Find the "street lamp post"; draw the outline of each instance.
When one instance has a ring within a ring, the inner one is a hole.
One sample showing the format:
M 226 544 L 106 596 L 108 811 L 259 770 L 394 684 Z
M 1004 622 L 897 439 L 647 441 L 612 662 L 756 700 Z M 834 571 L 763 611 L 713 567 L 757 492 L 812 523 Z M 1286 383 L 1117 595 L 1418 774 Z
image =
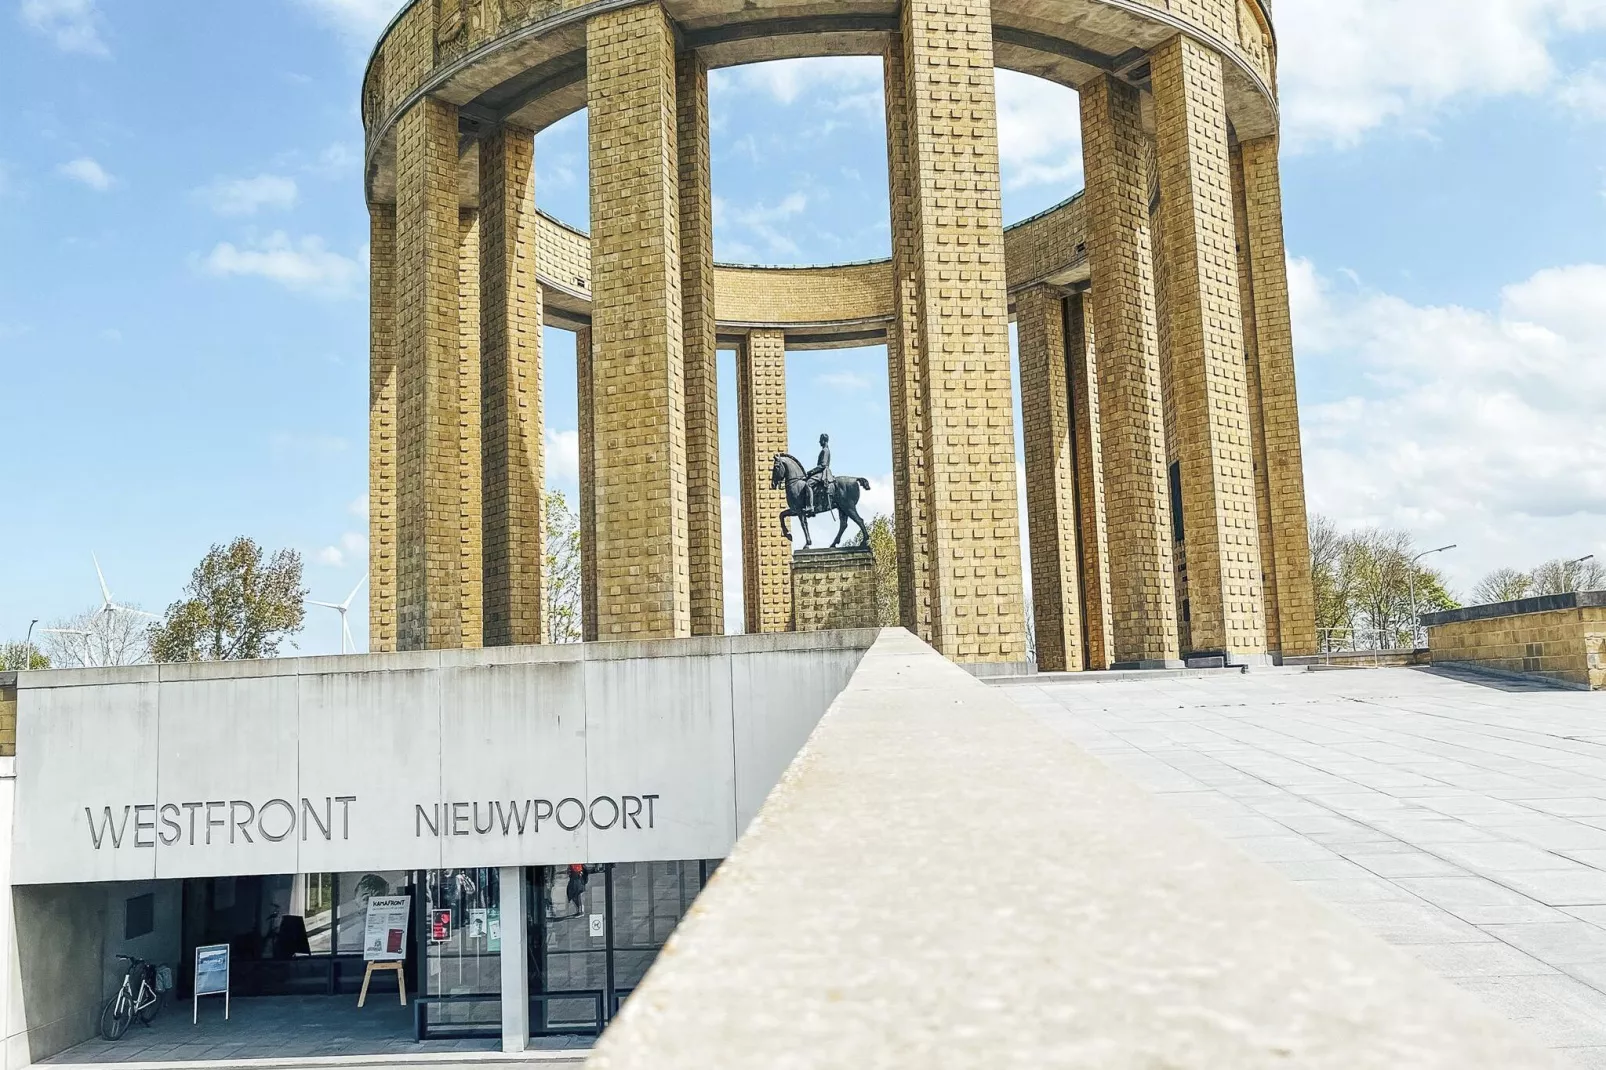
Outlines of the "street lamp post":
M 1451 544 L 1425 551 L 1412 558 L 1409 564 L 1408 573 L 1412 622 L 1412 633 L 1413 649 L 1420 645 L 1420 626 L 1415 587 L 1415 572 L 1417 562 L 1429 555 L 1457 548 L 1456 544 Z

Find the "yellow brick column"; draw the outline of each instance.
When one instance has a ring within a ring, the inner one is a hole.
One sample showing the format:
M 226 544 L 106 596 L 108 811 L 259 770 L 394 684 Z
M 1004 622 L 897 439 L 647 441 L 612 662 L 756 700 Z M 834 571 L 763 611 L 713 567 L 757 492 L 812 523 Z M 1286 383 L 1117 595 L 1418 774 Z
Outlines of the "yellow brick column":
M 1088 248 L 1094 294 L 1093 319 L 1098 346 L 1097 373 L 1110 584 L 1111 665 L 1156 667 L 1179 664 L 1152 254 L 1149 242 L 1149 206 L 1138 90 L 1109 77 L 1099 77 L 1080 88 L 1088 216 Z
M 480 331 L 482 408 L 484 639 L 487 646 L 544 642 L 544 421 L 542 341 L 542 293 L 536 275 L 536 227 L 532 131 L 504 126 L 480 142 Z
M 1076 469 L 1067 367 L 1068 361 L 1064 302 L 1057 288 L 1037 286 L 1016 295 L 1016 315 L 1033 611 L 1036 625 L 1037 665 L 1041 671 L 1079 671 L 1084 667 L 1080 580 L 1078 564 Z
M 698 54 L 691 52 L 677 55 L 677 116 L 684 385 L 691 621 L 692 635 L 718 635 L 724 632 L 722 517 L 719 466 L 717 366 L 707 66 Z
M 1254 366 L 1259 395 L 1256 426 L 1265 445 L 1266 500 L 1270 510 L 1269 541 L 1262 539 L 1262 570 L 1267 576 L 1268 597 L 1274 589 L 1278 606 L 1276 646 L 1284 656 L 1311 654 L 1316 651 L 1315 603 L 1312 582 L 1284 240 L 1277 137 L 1266 137 L 1242 143 L 1239 148 L 1243 178 L 1243 200 L 1256 342 Z M 1268 640 L 1273 631 L 1268 619 Z
M 482 644 L 484 579 L 483 554 L 482 422 L 483 418 L 480 343 L 480 235 L 478 210 L 461 208 L 459 216 L 459 284 L 458 449 L 460 582 L 462 590 L 460 605 L 462 646 L 477 647 Z
M 900 15 L 907 131 L 920 296 L 919 317 L 920 355 L 929 434 L 926 447 L 931 543 L 932 640 L 938 651 L 984 672 L 988 666 L 1023 666 L 1026 658 L 1003 237 L 1000 202 L 991 18 L 986 0 L 906 0 Z
M 932 640 L 929 509 L 926 446 L 928 432 L 920 344 L 921 287 L 915 197 L 909 154 L 906 92 L 901 35 L 894 34 L 883 55 L 891 228 L 894 313 L 886 335 L 894 478 L 894 529 L 898 562 L 900 623 L 928 643 Z
M 370 205 L 370 399 L 369 588 L 369 650 L 376 652 L 396 650 L 397 638 L 397 391 L 398 385 L 395 289 L 396 249 L 396 207 L 392 204 Z
M 1170 325 L 1172 378 L 1187 555 L 1190 649 L 1199 654 L 1225 654 L 1230 660 L 1264 658 L 1266 652 L 1260 557 L 1241 312 L 1222 61 L 1217 53 L 1180 34 L 1151 53 Z
M 784 332 L 777 330 L 752 330 L 737 357 L 737 398 L 741 480 L 743 586 L 745 626 L 749 633 L 787 631 L 791 617 L 790 573 L 792 546 L 781 532 L 778 516 L 786 507 L 784 492 L 769 489 L 774 455 L 788 451 Z
M 1108 540 L 1105 511 L 1095 335 L 1092 324 L 1091 297 L 1086 291 L 1066 299 L 1067 380 L 1070 397 L 1072 445 L 1076 477 L 1078 571 L 1082 602 L 1084 669 L 1108 669 L 1111 663 L 1110 581 Z
M 577 506 L 581 552 L 581 638 L 586 642 L 598 641 L 597 552 L 597 537 L 594 482 L 596 447 L 594 432 L 591 347 L 591 329 L 583 328 L 575 332 L 578 427 L 578 480 L 579 486 Z
M 665 638 L 689 636 L 691 614 L 683 368 L 675 51 L 673 28 L 661 5 L 644 4 L 598 14 L 587 21 L 587 70 L 591 198 L 593 431 L 598 446 L 593 480 L 597 539 L 598 630 L 600 639 Z
M 465 630 L 463 439 L 463 340 L 460 322 L 461 228 L 457 182 L 457 116 L 456 107 L 426 96 L 398 120 L 395 302 L 397 369 L 397 648 L 402 650 L 477 646 L 479 636 Z

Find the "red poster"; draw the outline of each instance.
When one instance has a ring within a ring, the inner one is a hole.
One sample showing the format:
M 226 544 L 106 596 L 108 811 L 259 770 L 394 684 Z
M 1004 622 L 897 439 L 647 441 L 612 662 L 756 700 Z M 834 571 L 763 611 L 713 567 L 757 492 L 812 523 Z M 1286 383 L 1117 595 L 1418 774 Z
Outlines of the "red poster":
M 449 939 L 452 920 L 452 913 L 449 908 L 431 911 L 431 939 L 436 942 L 443 942 Z

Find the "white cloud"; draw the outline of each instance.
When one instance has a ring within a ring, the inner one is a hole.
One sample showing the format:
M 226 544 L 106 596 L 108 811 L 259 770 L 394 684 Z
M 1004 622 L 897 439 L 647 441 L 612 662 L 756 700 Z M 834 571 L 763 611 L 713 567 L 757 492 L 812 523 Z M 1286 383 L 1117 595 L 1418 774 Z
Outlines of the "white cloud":
M 843 390 L 851 390 L 856 391 L 869 389 L 872 385 L 869 379 L 856 373 L 848 371 L 823 372 L 815 376 L 815 381 L 820 385 Z
M 317 293 L 323 296 L 341 296 L 351 291 L 361 272 L 359 261 L 327 249 L 319 236 L 308 236 L 293 242 L 283 231 L 277 231 L 250 247 L 238 247 L 229 242 L 220 242 L 200 263 L 208 273 L 219 276 L 256 276 L 270 280 L 297 291 Z
M 368 545 L 367 535 L 349 531 L 342 534 L 338 544 L 328 545 L 320 549 L 316 556 L 319 563 L 333 567 L 343 567 L 349 562 L 355 563 L 366 560 Z
M 1544 91 L 1557 75 L 1550 44 L 1565 33 L 1606 25 L 1606 0 L 1282 0 L 1275 6 L 1281 53 L 1279 67 L 1285 136 L 1295 145 L 1315 143 L 1354 144 L 1369 130 L 1390 122 L 1419 126 L 1452 100 Z
M 1606 63 L 1598 62 L 1585 69 L 1574 73 L 1558 88 L 1557 97 L 1563 104 L 1592 118 L 1606 118 Z
M 80 183 L 98 192 L 103 192 L 111 188 L 116 181 L 97 161 L 89 157 L 80 157 L 59 166 L 58 171 L 61 175 Z
M 559 481 L 568 484 L 577 484 L 579 477 L 579 443 L 577 430 L 555 430 L 549 427 L 545 430 L 547 477 L 549 482 Z
M 195 197 L 219 215 L 230 216 L 252 215 L 262 208 L 287 209 L 293 207 L 298 197 L 298 189 L 294 178 L 271 174 L 262 174 L 248 178 L 221 179 L 195 191 Z
M 328 178 L 344 178 L 357 173 L 361 162 L 361 155 L 352 145 L 341 142 L 331 144 L 319 153 L 317 159 L 305 168 L 311 173 Z
M 1000 171 L 1004 187 L 1011 189 L 1040 185 L 1063 186 L 1068 194 L 1082 187 L 1082 169 L 1079 101 L 1075 90 L 1040 78 L 1000 69 L 996 76 Z
M 109 50 L 100 35 L 101 15 L 94 0 L 22 0 L 19 13 L 21 19 L 29 28 L 50 38 L 57 48 L 65 52 L 99 56 L 109 56 Z
M 881 59 L 873 57 L 844 56 L 778 60 L 741 66 L 736 68 L 711 72 L 710 90 L 714 93 L 746 90 L 765 94 L 784 105 L 791 105 L 804 96 L 823 90 L 829 91 L 841 106 L 858 107 L 864 105 L 867 93 L 873 96 L 878 108 L 883 77 Z
M 362 44 L 371 44 L 402 6 L 402 0 L 300 0 L 303 6 L 310 9 L 326 23 Z
M 1599 400 L 1606 392 L 1606 265 L 1588 264 L 1548 269 L 1503 290 L 1499 309 L 1492 312 L 1452 306 L 1417 306 L 1387 294 L 1322 278 L 1307 261 L 1293 261 L 1290 274 L 1297 343 L 1306 387 L 1302 418 L 1309 505 L 1346 526 L 1381 524 L 1406 528 L 1423 544 L 1458 543 L 1442 564 L 1463 591 L 1496 566 L 1529 567 L 1548 558 L 1606 552 L 1606 422 L 1600 418 Z M 1313 398 L 1311 386 L 1330 377 L 1357 385 L 1340 396 Z
M 802 214 L 809 202 L 805 193 L 794 191 L 775 204 L 736 205 L 717 195 L 713 197 L 712 204 L 716 233 L 725 232 L 720 242 L 725 254 L 740 260 L 754 260 L 765 256 L 794 257 L 801 254 L 801 249 L 793 237 L 778 224 Z M 736 236 L 745 233 L 748 240 Z
M 369 518 L 369 497 L 366 493 L 358 496 L 351 501 L 347 507 L 348 512 L 365 520 Z

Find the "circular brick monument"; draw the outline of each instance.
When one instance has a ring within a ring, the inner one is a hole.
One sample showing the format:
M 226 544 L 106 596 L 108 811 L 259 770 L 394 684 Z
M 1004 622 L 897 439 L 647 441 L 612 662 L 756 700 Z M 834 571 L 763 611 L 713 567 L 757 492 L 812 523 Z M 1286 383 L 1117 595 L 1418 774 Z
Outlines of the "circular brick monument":
M 1041 669 L 1171 665 L 1196 656 L 1247 662 L 1314 651 L 1315 634 L 1281 218 L 1274 39 L 1268 0 L 839 0 L 835 3 L 729 0 L 412 0 L 383 33 L 364 75 L 365 188 L 372 221 L 371 642 L 376 651 L 542 641 L 543 446 L 541 326 L 577 331 L 585 638 L 628 639 L 716 634 L 724 628 L 715 350 L 737 348 L 741 473 L 742 549 L 747 630 L 785 630 L 791 621 L 790 549 L 774 523 L 767 459 L 786 449 L 785 351 L 887 344 L 902 623 L 950 657 L 983 673 L 1023 668 L 1028 628 L 1017 490 L 1009 321 L 1017 322 L 1033 620 Z M 819 55 L 879 55 L 884 65 L 892 253 L 882 262 L 802 268 L 725 267 L 712 260 L 707 71 L 720 66 Z M 1001 66 L 1078 89 L 1087 188 L 1046 212 L 1006 228 L 1001 216 L 994 73 Z M 591 230 L 583 234 L 535 210 L 533 134 L 581 107 L 589 110 Z

